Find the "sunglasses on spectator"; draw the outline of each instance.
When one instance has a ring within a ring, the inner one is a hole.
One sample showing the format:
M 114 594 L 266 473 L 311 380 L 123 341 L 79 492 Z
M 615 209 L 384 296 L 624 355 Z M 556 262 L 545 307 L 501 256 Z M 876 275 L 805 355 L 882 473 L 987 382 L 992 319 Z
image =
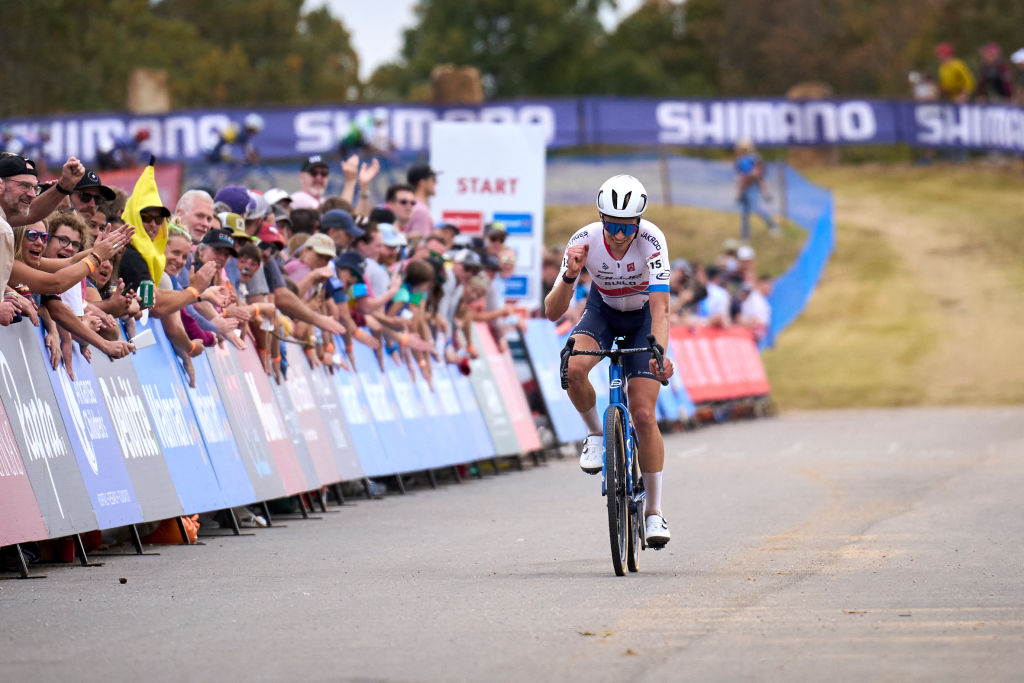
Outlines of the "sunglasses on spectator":
M 55 236 L 53 237 L 62 248 L 66 247 L 70 244 L 76 251 L 80 251 L 82 245 L 80 241 L 72 241 L 71 239 L 64 236 Z
M 50 234 L 45 232 L 34 230 L 27 230 L 24 234 L 24 239 L 29 242 L 33 242 L 37 240 L 41 241 L 44 245 L 47 244 L 50 238 Z
M 516 263 L 516 259 L 511 257 L 504 257 L 500 259 L 500 263 L 505 264 L 512 264 Z
M 493 234 L 488 236 L 488 240 L 494 242 L 504 242 L 506 238 L 506 234 L 500 233 L 498 234 Z
M 403 199 L 399 200 L 395 200 L 395 203 L 401 205 L 411 205 L 415 204 L 415 200 Z
M 309 175 L 316 177 L 329 177 L 329 171 L 325 169 L 326 170 L 312 170 L 308 171 Z
M 101 200 L 100 194 L 94 194 L 83 191 L 79 191 L 77 194 L 80 201 L 85 204 L 92 202 L 98 205 Z
M 624 224 L 602 221 L 604 229 L 611 235 L 616 235 L 621 233 L 627 236 L 633 235 L 638 229 L 638 224 Z
M 159 223 L 163 221 L 164 217 L 158 214 L 156 215 L 148 214 L 143 214 L 139 215 L 143 223 Z

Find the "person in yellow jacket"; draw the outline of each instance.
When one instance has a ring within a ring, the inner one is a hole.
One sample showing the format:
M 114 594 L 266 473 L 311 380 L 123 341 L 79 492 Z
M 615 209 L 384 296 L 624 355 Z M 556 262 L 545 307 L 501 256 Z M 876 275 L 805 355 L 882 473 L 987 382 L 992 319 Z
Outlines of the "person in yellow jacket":
M 131 245 L 125 251 L 120 264 L 119 275 L 124 281 L 126 291 L 137 290 L 140 282 L 148 280 L 158 284 L 164 271 L 165 263 L 164 253 L 168 235 L 166 219 L 171 215 L 170 211 L 163 205 L 156 182 L 154 165 L 152 158 L 150 164 L 146 166 L 138 180 L 132 193 L 129 197 L 122 215 L 123 222 L 137 227 Z
M 950 43 L 941 43 L 935 47 L 934 53 L 939 63 L 939 87 L 943 99 L 949 101 L 957 103 L 965 103 L 969 101 L 975 89 L 976 81 L 971 71 L 963 61 L 955 56 L 954 46 Z

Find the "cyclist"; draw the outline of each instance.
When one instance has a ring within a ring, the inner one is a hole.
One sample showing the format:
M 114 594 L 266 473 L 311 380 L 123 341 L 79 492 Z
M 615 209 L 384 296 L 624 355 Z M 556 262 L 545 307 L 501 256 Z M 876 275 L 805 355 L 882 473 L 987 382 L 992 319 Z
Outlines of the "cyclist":
M 669 332 L 669 268 L 667 246 L 661 229 L 641 217 L 648 205 L 648 194 L 640 181 L 629 175 L 617 175 L 607 180 L 599 189 L 596 202 L 600 220 L 580 228 L 569 240 L 556 283 L 544 301 L 546 318 L 555 321 L 565 312 L 573 298 L 576 280 L 585 267 L 593 282 L 582 317 L 572 332 L 576 350 L 609 350 L 615 336 L 625 336 L 624 347 L 647 346 L 647 335 L 652 333 L 663 349 Z M 639 461 L 646 494 L 645 527 L 648 546 L 661 547 L 671 539 L 661 508 L 661 487 L 665 448 L 656 418 L 655 407 L 661 383 L 673 374 L 672 362 L 666 357 L 663 372 L 659 373 L 654 359 L 635 354 L 623 357 L 623 372 L 628 381 L 628 404 L 639 442 Z M 597 411 L 595 391 L 587 375 L 600 358 L 592 356 L 572 356 L 568 366 L 568 395 L 586 424 L 589 433 L 580 460 L 580 467 L 589 474 L 601 472 L 603 465 L 603 425 Z

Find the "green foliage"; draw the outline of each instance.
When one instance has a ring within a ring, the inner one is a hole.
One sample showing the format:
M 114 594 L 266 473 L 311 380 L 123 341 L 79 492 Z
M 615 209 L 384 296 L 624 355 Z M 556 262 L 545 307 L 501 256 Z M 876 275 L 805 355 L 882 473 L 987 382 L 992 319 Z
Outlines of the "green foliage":
M 0 104 L 0 116 L 72 111 L 93 111 L 123 108 L 129 76 L 133 67 L 163 68 L 168 71 L 173 106 L 290 104 L 350 99 L 359 94 L 358 60 L 345 27 L 324 8 L 302 15 L 302 0 L 165 0 L 153 3 L 143 0 L 42 0 L 31 3 L 21 0 L 0 1 L 0 25 L 19 29 L 5 32 L 6 59 L 0 61 L 0 79 L 6 92 Z

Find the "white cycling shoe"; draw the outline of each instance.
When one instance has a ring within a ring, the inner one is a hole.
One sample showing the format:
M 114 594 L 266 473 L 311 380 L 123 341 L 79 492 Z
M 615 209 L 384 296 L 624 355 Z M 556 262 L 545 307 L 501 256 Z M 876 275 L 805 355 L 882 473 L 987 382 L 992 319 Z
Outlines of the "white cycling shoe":
M 603 435 L 590 435 L 586 439 L 580 459 L 580 466 L 583 471 L 589 474 L 596 474 L 602 471 L 604 462 L 603 439 Z
M 646 517 L 645 524 L 645 536 L 646 544 L 653 548 L 660 548 L 664 546 L 669 542 L 671 535 L 666 521 L 660 514 L 653 514 Z

